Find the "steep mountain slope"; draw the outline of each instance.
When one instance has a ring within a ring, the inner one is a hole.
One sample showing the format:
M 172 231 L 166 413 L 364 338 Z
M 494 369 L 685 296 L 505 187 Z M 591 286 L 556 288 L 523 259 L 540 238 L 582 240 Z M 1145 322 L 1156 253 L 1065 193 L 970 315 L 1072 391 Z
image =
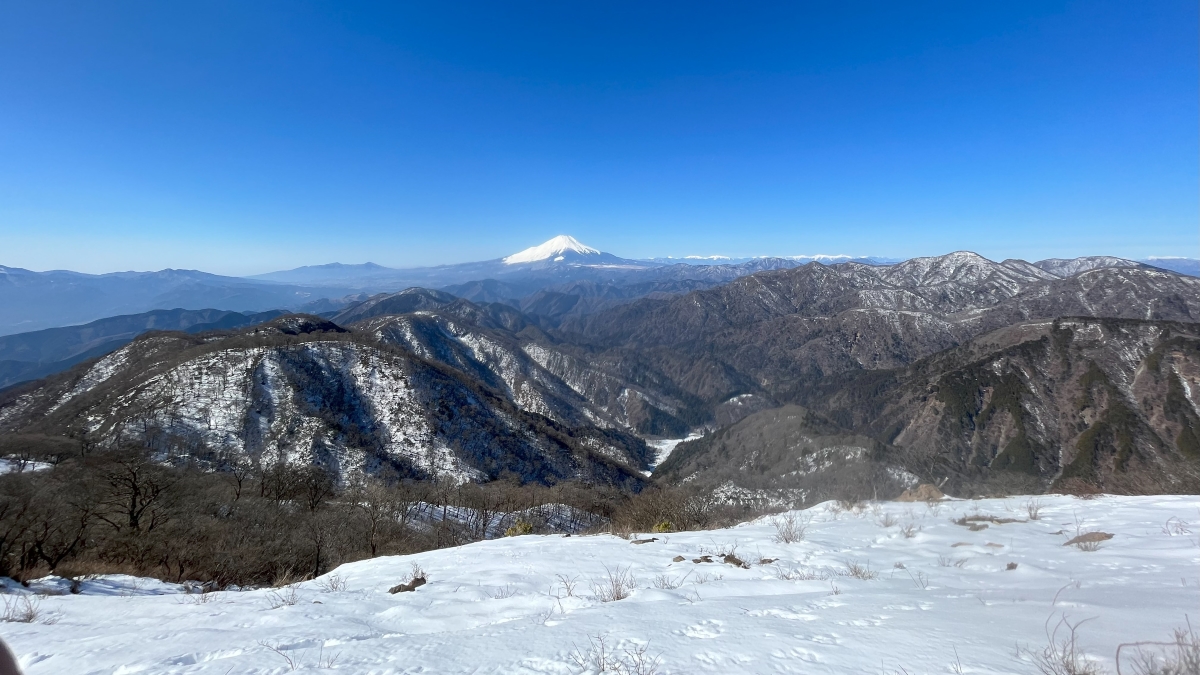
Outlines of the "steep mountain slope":
M 193 332 L 230 329 L 267 321 L 284 313 L 278 310 L 253 314 L 210 309 L 200 310 L 173 309 L 106 318 L 83 325 L 49 329 L 0 337 L 0 389 L 21 381 L 41 378 L 64 370 L 80 362 L 106 354 L 126 344 L 138 335 L 151 330 L 178 330 Z
M 625 270 L 614 273 L 610 268 L 596 274 L 575 273 L 576 280 L 550 284 L 545 279 L 534 277 L 521 280 L 510 279 L 503 282 L 489 279 L 448 286 L 442 290 L 475 302 L 504 302 L 520 309 L 549 327 L 558 326 L 564 319 L 585 316 L 643 298 L 661 298 L 709 288 L 761 271 L 795 267 L 797 263 L 788 259 L 764 258 L 733 264 L 693 265 L 678 263 L 672 265 L 631 271 Z
M 995 263 L 974 254 L 962 253 L 886 266 L 812 264 L 799 268 L 754 274 L 713 289 L 660 300 L 642 300 L 591 316 L 568 317 L 562 330 L 546 330 L 542 321 L 497 303 L 481 305 L 415 290 L 337 316 L 339 322 L 419 308 L 426 318 L 391 322 L 387 338 L 497 386 L 502 380 L 516 402 L 524 390 L 564 420 L 578 420 L 568 409 L 644 433 L 680 436 L 699 424 L 724 419 L 725 400 L 748 395 L 756 396 L 756 408 L 796 399 L 827 376 L 851 371 L 899 368 L 998 327 L 1035 318 L 1081 315 L 1192 321 L 1200 314 L 1200 281 L 1153 269 L 1099 268 L 1063 280 L 1021 260 Z M 504 355 L 484 357 L 476 348 L 485 342 Z M 560 383 L 587 402 L 562 396 Z M 555 298 L 546 292 L 539 300 L 549 303 Z
M 868 436 L 852 434 L 807 409 L 792 404 L 758 412 L 702 438 L 679 444 L 671 454 L 654 472 L 654 478 L 671 483 L 686 483 L 718 488 L 730 495 L 761 495 L 766 500 L 786 495 L 784 503 L 815 503 L 831 497 L 850 498 L 892 497 L 917 483 L 918 477 L 905 471 L 897 451 Z
M 1200 325 L 1161 321 L 1067 318 L 1058 320 L 1027 322 L 1001 328 L 900 370 L 856 374 L 830 379 L 801 397 L 836 422 L 907 450 L 903 456 L 907 467 L 924 478 L 963 481 L 1030 478 L 1041 487 L 1101 489 L 1107 491 L 1200 491 L 1200 360 Z
M 937 259 L 915 259 L 884 269 L 851 263 L 826 267 L 817 264 L 753 275 L 713 289 L 664 300 L 644 300 L 564 323 L 563 332 L 579 343 L 589 345 L 600 362 L 649 361 L 664 378 L 712 405 L 737 394 L 756 393 L 785 400 L 826 375 L 858 369 L 897 368 L 998 327 L 1030 319 L 1077 315 L 1185 321 L 1200 319 L 1200 280 L 1153 269 L 1108 268 L 1092 270 L 1067 279 L 1046 279 L 970 254 L 953 254 Z
M 555 340 L 517 310 L 498 303 L 479 305 L 458 299 L 435 310 L 407 314 L 379 316 L 347 325 L 356 332 L 367 334 L 385 344 L 400 345 L 426 359 L 452 367 L 503 393 L 518 407 L 569 424 L 597 424 L 608 427 L 624 427 L 651 434 L 684 433 L 689 425 L 674 415 L 690 404 L 678 399 L 676 390 L 667 382 L 651 380 L 592 360 L 586 350 Z
M 792 405 L 756 413 L 693 442 L 682 443 L 653 474 L 664 481 L 723 486 L 726 492 L 799 490 L 815 500 L 833 495 L 893 496 L 917 481 L 935 482 L 949 490 L 1054 490 L 1139 493 L 1200 492 L 1200 324 L 1110 319 L 1066 318 L 1061 320 L 1027 322 L 1002 328 L 901 369 L 853 372 L 826 378 L 798 396 L 811 410 Z
M 619 430 L 566 425 L 520 409 L 501 394 L 455 370 L 425 360 L 406 350 L 312 317 L 293 315 L 245 331 L 192 336 L 169 332 L 140 339 L 94 363 L 0 398 L 0 427 L 4 432 L 69 436 L 107 447 L 126 442 L 144 443 L 170 455 L 187 456 L 219 464 L 237 458 L 266 462 L 285 461 L 323 465 L 343 475 L 392 469 L 406 476 L 489 480 L 510 472 L 525 480 L 548 482 L 573 478 L 637 487 L 650 454 L 643 442 Z

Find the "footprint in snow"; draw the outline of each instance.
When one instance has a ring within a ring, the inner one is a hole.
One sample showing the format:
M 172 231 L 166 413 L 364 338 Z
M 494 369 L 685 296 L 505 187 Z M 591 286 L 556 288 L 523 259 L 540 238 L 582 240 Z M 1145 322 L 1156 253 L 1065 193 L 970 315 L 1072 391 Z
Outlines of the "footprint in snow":
M 723 631 L 722 627 L 723 622 L 716 620 L 708 620 L 689 626 L 681 632 L 688 637 L 702 639 L 709 639 L 718 637 Z

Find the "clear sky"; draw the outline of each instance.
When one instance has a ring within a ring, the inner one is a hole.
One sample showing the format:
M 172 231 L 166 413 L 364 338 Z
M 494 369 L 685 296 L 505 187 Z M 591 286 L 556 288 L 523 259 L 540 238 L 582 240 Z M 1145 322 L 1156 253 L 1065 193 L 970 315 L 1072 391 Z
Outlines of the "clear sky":
M 2 0 L 0 4 L 0 265 L 92 271 L 186 267 L 236 275 L 336 261 L 406 266 L 496 258 L 563 233 L 620 256 L 853 254 L 904 257 L 970 249 L 996 259 L 1108 254 L 1200 256 L 1197 3 L 1192 0 L 1102 1 L 716 3 L 694 2 L 397 3 L 280 1 L 170 2 Z

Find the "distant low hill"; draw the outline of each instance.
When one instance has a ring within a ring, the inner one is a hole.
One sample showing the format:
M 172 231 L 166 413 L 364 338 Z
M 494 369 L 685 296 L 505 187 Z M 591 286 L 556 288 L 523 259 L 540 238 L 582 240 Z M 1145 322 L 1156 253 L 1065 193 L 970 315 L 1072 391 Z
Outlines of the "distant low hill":
M 1146 264 L 1188 275 L 1200 277 L 1200 259 L 1196 259 L 1179 257 L 1152 257 L 1138 261 Z
M 78 363 L 104 355 L 128 343 L 141 334 L 154 330 L 196 333 L 214 330 L 226 330 L 262 323 L 283 314 L 280 310 L 249 314 L 215 309 L 192 310 L 170 309 L 107 318 L 82 325 L 54 328 L 0 337 L 0 389 L 24 381 L 38 379 L 65 370 Z
M 125 272 L 95 275 L 61 270 L 38 272 L 17 268 L 0 266 L 0 335 L 33 331 L 47 328 L 80 324 L 104 318 L 174 308 L 197 310 L 208 308 L 250 313 L 278 309 L 298 309 L 318 298 L 345 295 L 345 291 L 261 282 L 194 271 L 169 269 L 153 272 Z

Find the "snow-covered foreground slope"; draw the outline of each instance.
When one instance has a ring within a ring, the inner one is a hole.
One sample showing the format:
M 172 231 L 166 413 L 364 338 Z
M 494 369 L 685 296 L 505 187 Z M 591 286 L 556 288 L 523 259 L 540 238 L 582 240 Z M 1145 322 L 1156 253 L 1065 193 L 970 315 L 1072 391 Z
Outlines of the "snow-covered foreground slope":
M 637 659 L 625 650 L 659 658 L 657 673 L 950 673 L 957 659 L 965 673 L 1035 673 L 1026 650 L 1045 647 L 1047 622 L 1089 620 L 1078 631 L 1082 648 L 1111 669 L 1115 646 L 1124 641 L 1167 639 L 1190 612 L 1193 625 L 1200 624 L 1200 525 L 1200 500 L 1195 497 L 1102 497 L 1088 500 L 1042 496 L 1040 520 L 1028 520 L 1027 498 L 945 502 L 938 505 L 887 503 L 848 512 L 826 503 L 798 515 L 812 519 L 803 542 L 775 542 L 777 530 L 769 519 L 724 530 L 668 534 L 641 545 L 613 536 L 522 536 L 409 556 L 382 558 L 343 566 L 331 575 L 287 589 L 181 595 L 178 587 L 117 577 L 84 583 L 84 594 L 42 597 L 36 623 L 0 623 L 0 634 L 11 644 L 28 673 L 276 673 L 330 669 L 350 673 L 586 673 L 574 660 L 602 641 L 630 666 Z M 637 586 L 626 599 L 601 602 L 609 574 L 630 574 Z M 1063 544 L 1078 533 L 1097 530 L 1116 535 L 1091 552 Z M 388 594 L 388 588 L 404 580 L 414 562 L 428 573 L 428 583 L 409 593 Z M 1017 519 L 975 531 L 951 521 L 972 514 Z M 749 569 L 720 562 L 719 552 L 734 550 Z M 877 574 L 876 579 L 846 576 L 855 564 Z M 716 563 L 692 563 L 707 553 Z

